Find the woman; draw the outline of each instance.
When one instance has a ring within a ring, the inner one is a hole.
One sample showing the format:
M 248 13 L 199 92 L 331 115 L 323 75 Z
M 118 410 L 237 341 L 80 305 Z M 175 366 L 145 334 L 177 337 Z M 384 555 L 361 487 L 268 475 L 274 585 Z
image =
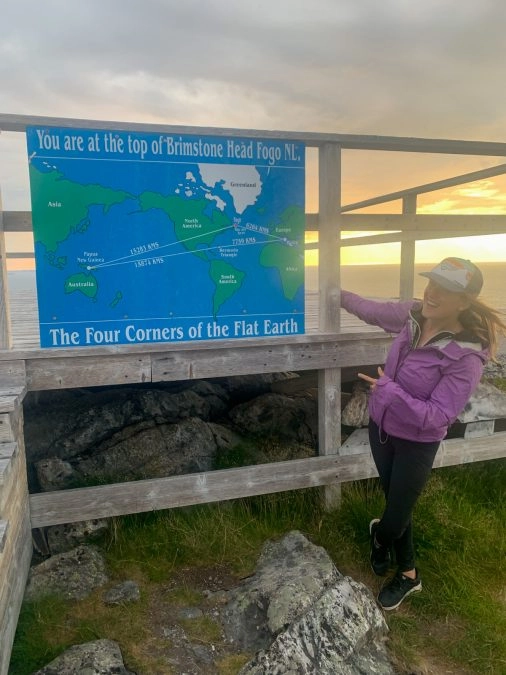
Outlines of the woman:
M 385 510 L 381 518 L 370 522 L 371 548 L 370 561 L 375 573 L 382 576 L 388 572 L 394 551 L 398 572 L 381 589 L 377 601 L 386 610 L 394 610 L 411 593 L 421 591 L 422 585 L 415 563 L 411 520 L 414 506 L 428 479 L 440 442 L 465 406 L 480 380 L 486 360 L 494 357 L 499 332 L 506 328 L 497 312 L 478 300 L 483 282 L 482 272 L 471 261 L 458 258 L 446 258 L 431 271 L 421 274 L 429 279 L 422 301 L 394 302 L 375 302 L 342 290 L 342 307 L 367 323 L 379 326 L 388 332 L 398 334 L 389 351 L 384 368 L 378 368 L 378 378 L 359 373 L 359 377 L 370 384 L 369 413 L 369 437 L 372 453 L 386 498 Z

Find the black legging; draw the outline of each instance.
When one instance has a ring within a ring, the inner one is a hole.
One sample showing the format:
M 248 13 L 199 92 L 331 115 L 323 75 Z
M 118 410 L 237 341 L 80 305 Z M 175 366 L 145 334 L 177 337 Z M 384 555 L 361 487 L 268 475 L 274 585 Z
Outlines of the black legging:
M 415 568 L 415 559 L 412 532 L 412 513 L 417 500 L 427 483 L 440 442 L 417 442 L 389 436 L 382 431 L 381 436 L 377 425 L 371 420 L 369 424 L 369 437 L 371 449 L 385 495 L 386 503 L 384 512 L 376 530 L 377 543 L 386 546 L 394 545 L 397 563 L 400 573 Z

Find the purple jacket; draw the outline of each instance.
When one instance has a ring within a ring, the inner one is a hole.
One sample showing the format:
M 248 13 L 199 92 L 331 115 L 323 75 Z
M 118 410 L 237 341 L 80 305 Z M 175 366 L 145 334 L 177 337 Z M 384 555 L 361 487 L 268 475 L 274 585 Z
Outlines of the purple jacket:
M 426 442 L 438 441 L 444 438 L 449 427 L 464 408 L 480 380 L 488 353 L 476 336 L 467 331 L 457 334 L 446 332 L 438 334 L 422 347 L 417 348 L 422 320 L 419 301 L 396 302 L 379 302 L 366 299 L 347 291 L 341 291 L 341 304 L 343 308 L 369 324 L 376 325 L 388 332 L 397 334 L 388 353 L 384 369 L 384 376 L 380 377 L 369 399 L 369 413 L 372 420 L 387 434 L 405 439 Z

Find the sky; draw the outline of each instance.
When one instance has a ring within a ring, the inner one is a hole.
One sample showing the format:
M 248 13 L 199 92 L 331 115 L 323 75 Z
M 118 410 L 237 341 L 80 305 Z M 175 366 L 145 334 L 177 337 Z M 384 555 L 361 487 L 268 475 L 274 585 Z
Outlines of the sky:
M 0 113 L 232 128 L 403 136 L 504 142 L 506 125 L 506 39 L 506 3 L 502 0 L 381 0 L 199 0 L 85 0 L 2 0 L 0 29 Z M 503 163 L 504 158 L 393 153 L 343 152 L 343 200 L 344 204 Z M 485 213 L 506 214 L 506 178 L 500 176 L 420 197 L 419 212 Z M 0 133 L 0 184 L 4 210 L 30 210 L 30 203 L 24 134 Z M 506 260 L 506 234 L 417 244 L 417 261 L 436 260 L 451 254 L 482 260 Z M 343 262 L 396 262 L 398 246 L 350 247 L 343 250 Z M 314 190 L 307 190 L 307 211 L 318 210 Z M 309 154 L 308 175 L 314 174 L 315 156 Z M 398 201 L 381 210 L 399 213 Z

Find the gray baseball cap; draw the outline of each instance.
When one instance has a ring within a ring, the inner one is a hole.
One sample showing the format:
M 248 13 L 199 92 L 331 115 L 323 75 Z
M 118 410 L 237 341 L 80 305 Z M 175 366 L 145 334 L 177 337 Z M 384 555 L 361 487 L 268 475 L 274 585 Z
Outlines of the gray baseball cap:
M 454 257 L 450 257 L 443 260 L 429 272 L 420 273 L 420 275 L 430 279 L 447 290 L 454 292 L 466 293 L 477 296 L 481 291 L 483 284 L 483 277 L 481 271 L 475 264 L 468 260 Z

